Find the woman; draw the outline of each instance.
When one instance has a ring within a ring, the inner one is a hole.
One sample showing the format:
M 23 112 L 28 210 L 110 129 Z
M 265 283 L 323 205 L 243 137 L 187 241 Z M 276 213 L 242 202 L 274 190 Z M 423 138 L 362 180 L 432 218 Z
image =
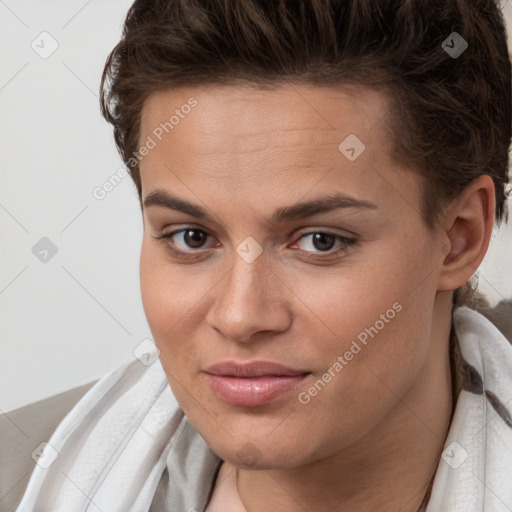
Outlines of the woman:
M 494 222 L 505 218 L 511 121 L 510 64 L 502 15 L 492 0 L 399 1 L 325 0 L 293 1 L 137 0 L 128 12 L 122 39 L 107 59 L 102 82 L 102 108 L 139 195 L 144 224 L 140 269 L 143 304 L 156 347 L 99 381 L 66 416 L 49 441 L 18 510 L 185 511 L 229 512 L 325 510 L 488 511 L 511 510 L 512 430 L 508 403 L 512 400 L 512 349 L 502 333 L 474 308 L 477 303 L 472 277 L 486 254 Z

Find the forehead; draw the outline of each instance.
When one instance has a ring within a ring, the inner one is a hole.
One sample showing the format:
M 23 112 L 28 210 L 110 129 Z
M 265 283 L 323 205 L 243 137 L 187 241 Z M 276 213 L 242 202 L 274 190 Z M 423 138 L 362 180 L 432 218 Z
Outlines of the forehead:
M 418 185 L 411 172 L 400 168 L 391 159 L 391 140 L 387 122 L 390 105 L 388 97 L 382 92 L 358 87 L 324 87 L 287 84 L 272 90 L 235 86 L 214 86 L 183 88 L 161 91 L 151 94 L 145 102 L 141 115 L 140 146 L 152 139 L 154 146 L 140 163 L 143 197 L 158 187 L 180 189 L 188 197 L 192 186 L 201 197 L 231 200 L 235 192 L 253 198 L 254 205 L 283 203 L 282 196 L 299 197 L 315 187 L 319 192 L 335 189 L 355 197 L 361 197 L 377 203 L 387 199 L 390 204 L 401 196 L 409 196 L 412 204 L 417 201 Z
M 203 144 L 215 144 L 215 138 L 224 137 L 224 144 L 235 147 L 243 134 L 248 149 L 258 149 L 258 144 L 265 143 L 265 136 L 279 134 L 282 141 L 291 143 L 312 137 L 311 143 L 321 143 L 328 139 L 336 140 L 351 133 L 367 138 L 369 144 L 384 141 L 369 139 L 373 128 L 385 122 L 389 98 L 382 92 L 354 86 L 322 87 L 307 85 L 294 85 L 286 84 L 271 90 L 229 85 L 182 88 L 155 92 L 146 99 L 141 116 L 141 140 L 162 123 L 168 122 L 174 113 L 180 114 L 179 123 L 173 124 L 173 135 L 184 138 L 202 137 Z M 198 102 L 190 113 L 175 112 L 190 103 L 192 97 Z M 182 122 L 188 116 L 193 118 L 193 126 L 188 122 Z

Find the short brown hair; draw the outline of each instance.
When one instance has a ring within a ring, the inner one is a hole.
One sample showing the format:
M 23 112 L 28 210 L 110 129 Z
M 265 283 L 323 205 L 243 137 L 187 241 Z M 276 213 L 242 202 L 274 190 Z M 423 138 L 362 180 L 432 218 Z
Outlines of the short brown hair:
M 121 40 L 107 58 L 100 87 L 102 115 L 113 125 L 116 145 L 142 198 L 139 166 L 133 156 L 138 150 L 141 112 L 145 99 L 154 91 L 176 87 L 212 84 L 251 84 L 263 87 L 289 83 L 336 87 L 345 84 L 359 84 L 386 92 L 392 100 L 388 122 L 393 146 L 392 158 L 421 175 L 422 201 L 420 208 L 425 223 L 431 230 L 437 226 L 442 209 L 479 175 L 488 174 L 494 181 L 496 197 L 496 221 L 508 220 L 505 188 L 508 182 L 508 153 L 511 136 L 511 69 L 504 19 L 494 0 L 270 0 L 136 0 L 128 11 Z M 470 281 L 454 293 L 454 304 L 458 304 L 472 286 Z M 457 57 L 446 50 L 455 45 L 467 41 L 467 48 Z

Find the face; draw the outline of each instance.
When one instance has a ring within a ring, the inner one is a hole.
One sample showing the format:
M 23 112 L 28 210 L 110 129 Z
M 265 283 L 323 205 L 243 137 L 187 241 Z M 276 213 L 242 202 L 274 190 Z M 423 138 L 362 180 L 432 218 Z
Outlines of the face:
M 194 426 L 218 456 L 240 466 L 263 468 L 296 467 L 334 454 L 379 431 L 379 426 L 395 412 L 398 401 L 416 387 L 435 347 L 430 337 L 436 291 L 436 270 L 441 252 L 437 237 L 428 232 L 419 213 L 420 191 L 417 175 L 392 161 L 386 120 L 387 104 L 382 93 L 358 89 L 287 85 L 271 91 L 231 86 L 196 87 L 155 93 L 148 98 L 142 111 L 140 143 L 150 147 L 140 162 L 142 187 L 144 230 L 140 264 L 141 292 L 146 316 L 173 394 Z

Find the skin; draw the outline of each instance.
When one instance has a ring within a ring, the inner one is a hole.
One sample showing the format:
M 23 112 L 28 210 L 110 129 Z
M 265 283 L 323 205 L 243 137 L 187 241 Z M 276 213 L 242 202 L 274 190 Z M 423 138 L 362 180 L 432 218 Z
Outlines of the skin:
M 172 391 L 192 424 L 230 469 L 239 467 L 238 492 L 246 511 L 417 511 L 440 459 L 453 408 L 448 348 L 451 319 L 452 291 L 469 279 L 483 259 L 491 236 L 495 204 L 492 179 L 481 176 L 444 210 L 442 224 L 436 232 L 429 232 L 420 214 L 420 189 L 417 175 L 393 162 L 386 124 L 388 104 L 382 92 L 346 87 L 334 89 L 286 84 L 275 90 L 259 90 L 236 86 L 189 87 L 152 93 L 145 102 L 141 117 L 140 142 L 192 96 L 199 102 L 141 161 L 142 199 L 158 188 L 206 209 L 213 221 L 158 206 L 143 207 L 144 229 L 140 263 L 141 293 L 146 316 Z M 264 360 L 311 372 L 305 381 L 270 404 L 251 408 L 227 404 L 209 388 L 203 371 L 212 364 L 229 359 L 240 361 Z M 344 208 L 278 224 L 268 222 L 275 209 L 330 194 L 335 190 L 376 204 L 376 209 Z M 403 307 L 307 405 L 298 400 L 350 347 L 357 335 L 377 322 L 397 302 Z M 351 133 L 367 146 L 357 159 L 350 162 L 337 147 Z M 238 255 L 236 249 L 249 235 L 261 245 L 262 253 L 250 264 Z M 331 238 L 331 249 L 313 242 L 314 232 L 356 238 L 356 243 L 349 246 Z M 204 241 L 178 234 L 170 239 L 156 240 L 160 235 L 185 228 L 198 230 Z M 193 257 L 179 260 L 168 249 L 173 245 Z M 241 455 L 250 452 L 252 466 Z

